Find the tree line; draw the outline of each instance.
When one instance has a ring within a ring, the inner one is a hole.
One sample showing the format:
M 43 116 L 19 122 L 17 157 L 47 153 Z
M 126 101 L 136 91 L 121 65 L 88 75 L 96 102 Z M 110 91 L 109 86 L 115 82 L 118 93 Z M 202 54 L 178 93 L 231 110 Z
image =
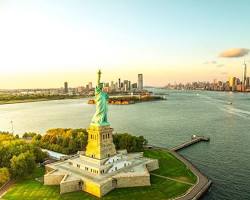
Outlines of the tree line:
M 28 137 L 33 137 L 33 142 L 42 148 L 58 152 L 65 154 L 74 154 L 78 151 L 84 151 L 87 145 L 88 135 L 86 129 L 68 129 L 58 128 L 56 129 L 51 129 L 46 132 L 43 136 L 32 133 L 28 134 L 28 133 L 23 136 Z M 119 133 L 121 134 L 115 133 L 117 134 L 113 134 L 113 141 L 115 145 L 117 150 L 123 149 L 127 149 L 128 152 L 134 152 L 143 151 L 143 147 L 147 144 L 147 140 L 142 136 L 137 137 L 127 133 Z

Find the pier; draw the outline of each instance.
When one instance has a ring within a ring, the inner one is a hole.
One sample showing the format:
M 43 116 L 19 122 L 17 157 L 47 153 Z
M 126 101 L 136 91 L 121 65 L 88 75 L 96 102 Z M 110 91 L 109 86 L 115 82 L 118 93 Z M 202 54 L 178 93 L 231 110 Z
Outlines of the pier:
M 194 135 L 191 137 L 191 140 L 183 143 L 179 145 L 172 148 L 170 149 L 173 151 L 178 151 L 182 149 L 192 145 L 199 142 L 204 141 L 208 142 L 210 139 L 209 137 L 202 136 L 198 136 Z

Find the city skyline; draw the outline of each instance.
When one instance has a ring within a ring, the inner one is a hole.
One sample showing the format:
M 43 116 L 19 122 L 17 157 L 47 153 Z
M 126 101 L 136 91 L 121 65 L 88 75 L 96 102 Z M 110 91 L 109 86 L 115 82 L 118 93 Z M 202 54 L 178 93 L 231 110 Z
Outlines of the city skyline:
M 0 64 L 1 70 L 0 89 L 27 88 L 43 88 L 60 87 L 65 80 L 75 87 L 91 81 L 95 83 L 95 72 L 100 68 L 105 72 L 104 81 L 115 80 L 122 76 L 136 83 L 137 78 L 135 74 L 143 73 L 145 77 L 145 85 L 154 86 L 163 86 L 170 82 L 212 81 L 213 79 L 226 80 L 231 76 L 242 77 L 243 63 L 245 58 L 247 64 L 250 65 L 250 57 L 248 51 L 250 29 L 248 23 L 250 6 L 247 1 L 233 2 L 221 1 L 197 2 L 191 1 L 161 1 L 156 2 L 128 1 L 124 2 L 120 1 L 76 1 L 72 2 L 66 1 L 38 1 L 34 2 L 28 1 L 21 2 L 15 1 L 0 1 L 0 23 L 1 27 L 0 38 Z M 238 56 L 229 56 L 235 51 L 230 51 L 227 56 L 224 51 L 233 48 L 240 51 Z

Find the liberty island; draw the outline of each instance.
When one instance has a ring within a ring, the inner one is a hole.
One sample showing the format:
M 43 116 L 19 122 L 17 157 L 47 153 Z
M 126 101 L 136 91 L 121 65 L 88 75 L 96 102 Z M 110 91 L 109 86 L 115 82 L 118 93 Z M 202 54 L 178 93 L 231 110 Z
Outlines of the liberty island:
M 107 103 L 108 95 L 102 91 L 101 76 L 101 71 L 98 71 L 97 84 L 95 91 L 96 112 L 93 117 L 90 125 L 88 129 L 88 143 L 85 151 L 78 152 L 78 154 L 66 160 L 50 164 L 45 166 L 46 172 L 44 176 L 44 185 L 60 185 L 60 194 L 82 190 L 95 196 L 101 197 L 116 188 L 143 186 L 150 186 L 150 176 L 149 172 L 159 168 L 158 160 L 150 158 L 143 157 L 143 152 L 135 153 L 127 153 L 127 150 L 116 151 L 113 141 L 113 130 L 110 126 L 107 116 Z

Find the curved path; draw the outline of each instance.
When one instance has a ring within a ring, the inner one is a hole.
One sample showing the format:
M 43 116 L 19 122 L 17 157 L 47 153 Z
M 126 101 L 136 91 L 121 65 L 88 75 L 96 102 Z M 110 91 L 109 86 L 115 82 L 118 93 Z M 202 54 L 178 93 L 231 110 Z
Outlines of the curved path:
M 187 193 L 180 197 L 174 198 L 177 200 L 195 200 L 200 198 L 209 188 L 212 183 L 212 181 L 210 180 L 204 175 L 190 162 L 185 158 L 179 154 L 174 151 L 168 151 L 173 155 L 185 164 L 197 177 L 197 182 Z

